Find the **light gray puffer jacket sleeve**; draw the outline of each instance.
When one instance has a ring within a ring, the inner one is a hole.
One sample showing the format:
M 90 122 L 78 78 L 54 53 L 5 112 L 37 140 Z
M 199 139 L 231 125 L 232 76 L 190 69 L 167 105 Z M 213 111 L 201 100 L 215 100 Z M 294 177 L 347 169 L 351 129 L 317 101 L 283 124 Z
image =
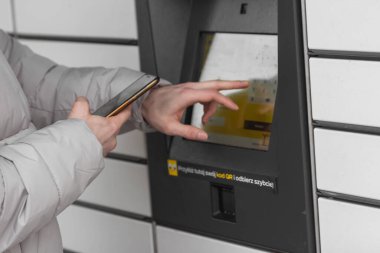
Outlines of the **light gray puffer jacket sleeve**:
M 21 84 L 30 104 L 33 123 L 39 128 L 43 127 L 61 119 L 65 119 L 70 111 L 73 104 L 77 96 L 86 96 L 89 100 L 91 111 L 95 110 L 108 101 L 120 92 L 126 87 L 144 74 L 134 70 L 124 68 L 108 69 L 100 67 L 92 68 L 70 68 L 57 64 L 46 58 L 36 54 L 27 47 L 19 43 L 17 40 L 0 30 L 0 48 L 3 52 Z M 131 118 L 123 129 L 123 132 L 136 128 L 146 131 L 152 130 L 144 121 L 140 110 L 142 102 L 146 97 L 145 95 L 133 104 L 132 114 Z
M 78 198 L 85 188 L 100 172 L 104 165 L 104 159 L 102 155 L 102 147 L 84 121 L 72 119 L 61 121 L 30 134 L 9 145 L 1 146 L 0 152 L 0 253 L 21 242 L 30 234 L 39 230 L 46 225 L 59 213 Z

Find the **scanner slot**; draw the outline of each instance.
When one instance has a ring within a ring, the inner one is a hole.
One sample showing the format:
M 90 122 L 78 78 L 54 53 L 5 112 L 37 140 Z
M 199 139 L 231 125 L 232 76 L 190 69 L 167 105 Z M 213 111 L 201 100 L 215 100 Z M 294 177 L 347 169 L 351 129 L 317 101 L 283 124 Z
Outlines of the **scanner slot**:
M 233 186 L 211 183 L 211 191 L 212 211 L 212 215 L 214 218 L 231 222 L 236 222 L 236 212 L 235 201 L 234 190 Z

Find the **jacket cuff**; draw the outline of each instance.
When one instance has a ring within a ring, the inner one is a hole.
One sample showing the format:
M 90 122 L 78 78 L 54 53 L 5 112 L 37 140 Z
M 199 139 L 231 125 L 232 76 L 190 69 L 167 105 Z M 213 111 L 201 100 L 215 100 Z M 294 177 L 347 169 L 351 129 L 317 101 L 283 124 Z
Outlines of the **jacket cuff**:
M 156 131 L 156 129 L 149 124 L 144 118 L 142 114 L 142 106 L 145 100 L 149 95 L 151 92 L 151 90 L 149 90 L 132 105 L 132 116 L 134 120 L 135 126 L 137 128 L 147 133 Z M 160 79 L 160 82 L 152 89 L 156 89 L 159 88 L 163 86 L 171 85 L 172 84 L 168 81 L 164 79 Z

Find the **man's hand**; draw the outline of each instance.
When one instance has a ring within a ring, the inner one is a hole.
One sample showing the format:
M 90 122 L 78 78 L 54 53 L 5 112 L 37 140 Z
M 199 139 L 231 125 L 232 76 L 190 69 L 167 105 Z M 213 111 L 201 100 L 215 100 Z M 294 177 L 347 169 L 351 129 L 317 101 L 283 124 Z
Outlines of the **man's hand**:
M 229 98 L 219 93 L 220 90 L 248 88 L 248 81 L 208 81 L 196 83 L 186 83 L 167 86 L 152 90 L 149 96 L 147 97 L 142 106 L 142 113 L 146 121 L 153 127 L 159 131 L 169 135 L 178 135 L 193 140 L 207 140 L 207 133 L 201 129 L 188 125 L 180 123 L 186 108 L 196 103 L 201 103 L 204 107 L 204 113 L 202 120 L 205 124 L 216 111 L 218 103 L 232 110 L 238 110 L 238 106 Z
M 68 118 L 75 119 L 80 119 L 84 120 L 97 138 L 103 147 L 103 155 L 106 155 L 116 147 L 116 137 L 124 123 L 128 120 L 131 114 L 131 108 L 130 106 L 115 116 L 108 118 L 97 116 L 91 115 L 89 108 L 89 103 L 85 97 L 78 97 L 76 101 L 73 106 L 72 110 Z

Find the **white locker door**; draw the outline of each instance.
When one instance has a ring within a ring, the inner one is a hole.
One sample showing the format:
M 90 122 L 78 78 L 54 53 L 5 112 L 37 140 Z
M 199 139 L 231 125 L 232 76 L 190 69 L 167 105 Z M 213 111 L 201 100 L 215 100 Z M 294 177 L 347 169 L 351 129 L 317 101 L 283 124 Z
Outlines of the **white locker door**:
M 373 52 L 380 52 L 380 33 L 378 32 L 380 20 L 380 1 L 374 0 L 306 0 L 307 31 L 308 39 L 308 45 L 310 49 L 331 50 L 350 51 Z
M 380 174 L 380 136 L 353 133 L 320 129 L 315 129 L 314 133 L 317 185 L 318 189 L 339 193 L 380 200 L 380 186 L 379 182 Z
M 8 32 L 13 30 L 12 25 L 12 19 L 11 4 L 11 0 L 1 0 L 0 3 L 0 29 Z
M 146 216 L 151 216 L 150 193 L 149 187 L 148 170 L 147 165 L 136 164 L 128 162 L 111 159 L 106 159 L 106 164 L 105 168 L 99 176 L 93 181 L 80 198 L 83 201 L 134 213 Z
M 321 253 L 376 253 L 380 252 L 380 209 L 376 208 L 320 198 L 319 203 L 320 236 L 321 240 Z
M 157 241 L 158 253 L 233 253 L 264 253 L 264 251 L 237 245 L 238 244 L 229 243 L 222 241 L 181 231 L 159 226 L 157 228 Z
M 126 218 L 89 209 L 77 206 L 70 206 L 57 217 L 60 225 L 64 248 L 75 252 L 88 253 L 104 253 L 109 252 L 116 253 L 120 252 L 153 253 L 154 251 L 153 241 L 152 224 L 145 222 Z
M 147 158 L 147 149 L 145 133 L 139 130 L 133 130 L 133 131 L 120 135 L 117 138 L 117 147 L 111 152 L 114 153 L 135 156 L 141 158 Z
M 137 38 L 137 26 L 135 4 L 135 0 L 53 0 L 15 0 L 17 26 L 18 32 L 23 33 L 42 34 L 68 36 L 102 37 L 123 38 Z
M 127 67 L 132 69 L 139 70 L 140 66 L 138 47 L 136 46 L 115 45 L 88 43 L 66 42 L 31 40 L 21 40 L 22 43 L 30 47 L 35 52 L 55 61 L 55 62 L 71 67 L 94 67 L 98 66 L 110 68 L 123 67 Z
M 378 116 L 380 112 L 380 62 L 370 61 L 344 60 L 310 58 L 310 65 L 311 94 L 312 100 L 312 115 L 314 120 L 326 121 L 369 126 L 380 127 L 380 117 Z

